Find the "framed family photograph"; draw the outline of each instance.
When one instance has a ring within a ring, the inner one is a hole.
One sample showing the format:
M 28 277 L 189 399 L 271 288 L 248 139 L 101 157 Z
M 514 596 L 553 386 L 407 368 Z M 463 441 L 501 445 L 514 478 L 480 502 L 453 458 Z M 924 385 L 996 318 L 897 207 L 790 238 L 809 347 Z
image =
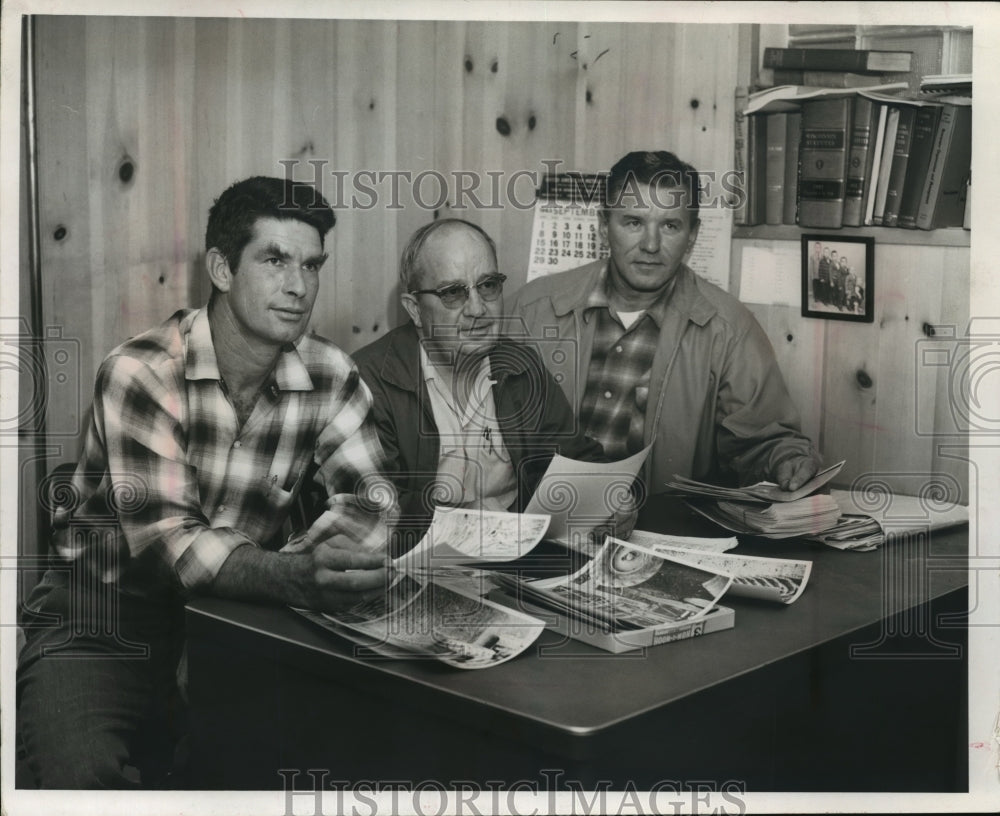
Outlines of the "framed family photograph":
M 874 317 L 874 237 L 832 237 L 827 234 L 806 234 L 801 236 L 802 246 L 802 316 L 863 322 L 872 322 Z

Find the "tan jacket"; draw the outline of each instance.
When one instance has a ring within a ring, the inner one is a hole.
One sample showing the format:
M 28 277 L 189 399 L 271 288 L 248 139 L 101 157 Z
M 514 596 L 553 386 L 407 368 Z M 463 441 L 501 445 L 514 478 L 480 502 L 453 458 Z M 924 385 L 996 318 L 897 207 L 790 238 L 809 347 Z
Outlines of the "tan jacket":
M 662 324 L 659 344 L 653 361 L 645 420 L 645 442 L 654 442 L 646 468 L 648 492 L 663 492 L 665 482 L 676 474 L 703 480 L 748 483 L 771 477 L 778 461 L 794 456 L 819 458 L 809 439 L 802 434 L 799 415 L 791 400 L 766 335 L 748 309 L 728 293 L 696 276 L 688 267 L 682 266 Z M 515 294 L 506 311 L 523 319 L 527 333 L 537 341 L 543 358 L 578 413 L 581 403 L 594 340 L 596 318 L 583 310 L 589 293 L 599 281 L 605 261 L 596 261 L 582 267 L 531 281 Z

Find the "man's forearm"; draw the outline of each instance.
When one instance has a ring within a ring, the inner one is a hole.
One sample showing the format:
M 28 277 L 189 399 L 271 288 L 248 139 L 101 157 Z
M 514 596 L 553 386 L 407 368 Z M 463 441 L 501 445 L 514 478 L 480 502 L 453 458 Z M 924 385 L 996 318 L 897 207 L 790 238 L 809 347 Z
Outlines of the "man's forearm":
M 261 549 L 249 544 L 235 548 L 216 574 L 211 590 L 213 594 L 234 599 L 276 602 L 296 606 L 308 606 L 310 581 L 312 568 L 311 559 L 305 554 L 280 553 Z

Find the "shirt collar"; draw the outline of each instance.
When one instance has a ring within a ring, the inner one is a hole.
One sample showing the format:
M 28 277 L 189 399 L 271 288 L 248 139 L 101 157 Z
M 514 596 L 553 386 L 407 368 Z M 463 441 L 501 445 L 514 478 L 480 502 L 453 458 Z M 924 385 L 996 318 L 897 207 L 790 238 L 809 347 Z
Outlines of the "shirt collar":
M 210 325 L 207 308 L 202 308 L 194 314 L 186 339 L 185 378 L 190 381 L 207 379 L 221 381 Z M 287 344 L 279 356 L 272 374 L 272 381 L 280 391 L 310 391 L 315 389 L 307 369 L 295 345 Z

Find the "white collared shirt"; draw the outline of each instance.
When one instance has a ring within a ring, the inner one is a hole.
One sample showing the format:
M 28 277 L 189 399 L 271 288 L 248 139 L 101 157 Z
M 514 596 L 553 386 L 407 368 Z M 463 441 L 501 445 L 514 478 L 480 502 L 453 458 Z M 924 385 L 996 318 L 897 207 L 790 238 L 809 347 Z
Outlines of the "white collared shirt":
M 440 448 L 435 501 L 443 505 L 490 510 L 507 510 L 517 498 L 516 476 L 497 421 L 489 357 L 484 357 L 475 375 L 469 399 L 460 417 L 447 376 L 434 365 L 421 344 L 420 363 L 440 441 Z

